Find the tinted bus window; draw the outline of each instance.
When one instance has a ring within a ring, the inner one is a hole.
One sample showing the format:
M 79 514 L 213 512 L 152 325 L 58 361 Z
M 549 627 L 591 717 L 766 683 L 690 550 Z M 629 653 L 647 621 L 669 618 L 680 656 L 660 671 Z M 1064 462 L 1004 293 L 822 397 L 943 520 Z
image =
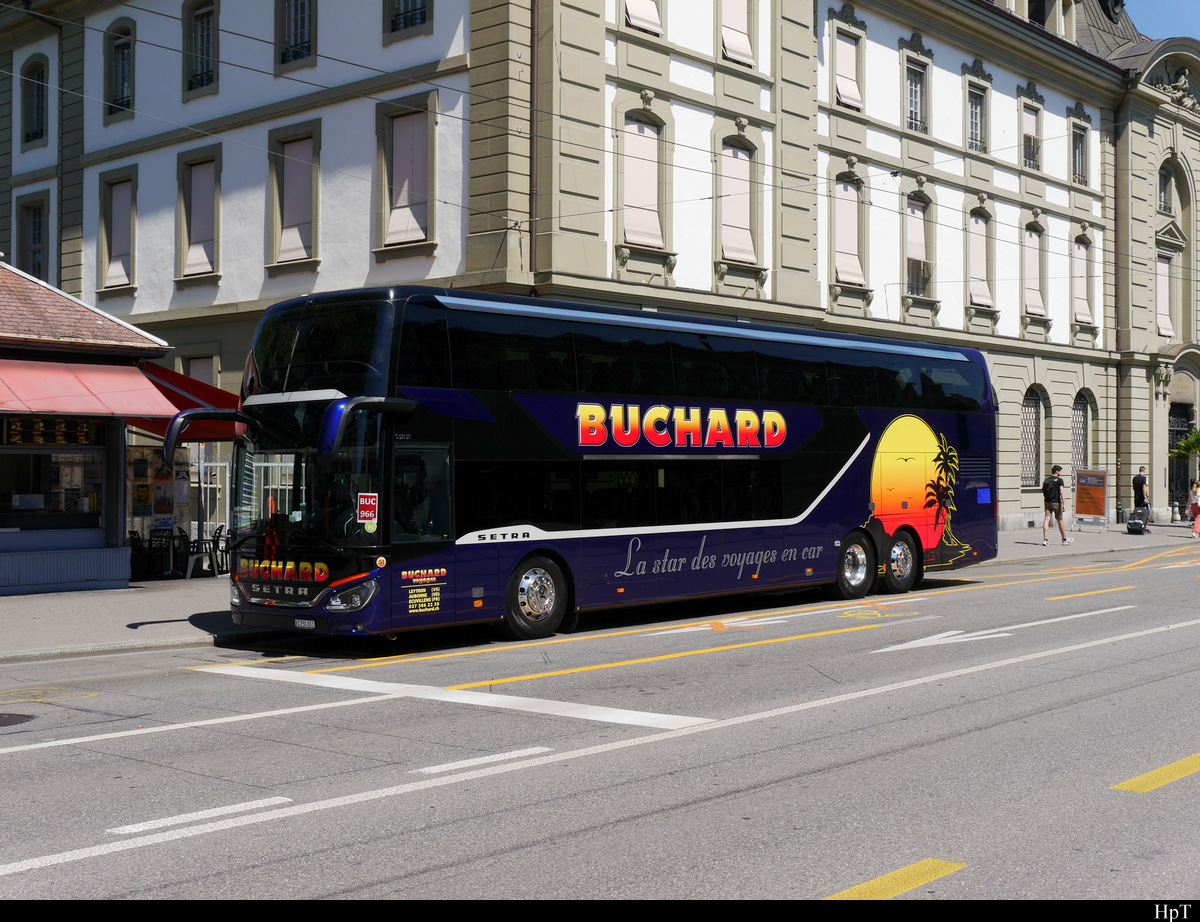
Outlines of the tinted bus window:
M 758 397 L 756 365 L 753 347 L 748 341 L 698 334 L 679 333 L 671 346 L 674 370 L 675 394 L 680 397 L 717 400 L 752 400 Z
M 547 530 L 575 529 L 580 526 L 579 466 L 568 462 L 508 461 L 458 461 L 456 478 L 457 502 L 461 534 L 492 528 L 520 524 L 535 524 Z
M 312 391 L 333 389 L 349 395 L 382 395 L 385 388 L 391 332 L 392 304 L 377 300 L 356 302 L 307 304 L 266 316 L 261 324 L 252 349 L 254 380 L 247 381 L 247 393 Z
M 875 371 L 877 356 L 869 353 L 854 353 L 847 351 L 838 350 L 833 358 L 827 362 L 827 369 L 830 405 L 848 407 L 877 405 L 877 395 Z
M 582 505 L 583 528 L 596 528 L 636 527 L 653 525 L 655 520 L 655 497 L 654 493 L 655 471 L 652 462 L 622 462 L 618 459 L 597 461 L 586 461 L 581 465 L 583 482 Z
M 758 343 L 756 347 L 758 379 L 761 399 L 776 402 L 807 403 L 818 405 L 828 405 L 829 396 L 826 365 L 823 357 L 815 349 L 797 344 L 779 343 Z
M 583 393 L 648 396 L 668 396 L 674 393 L 670 345 L 673 335 L 665 331 L 595 324 L 575 324 L 575 344 L 579 373 L 579 388 Z
M 457 388 L 489 390 L 576 390 L 577 386 L 570 326 L 566 323 L 539 318 L 485 313 L 467 313 L 454 315 L 450 333 L 454 367 L 454 383 Z
M 397 384 L 421 387 L 451 387 L 451 382 L 446 323 L 446 311 L 418 303 L 408 302 L 405 306 L 397 357 Z

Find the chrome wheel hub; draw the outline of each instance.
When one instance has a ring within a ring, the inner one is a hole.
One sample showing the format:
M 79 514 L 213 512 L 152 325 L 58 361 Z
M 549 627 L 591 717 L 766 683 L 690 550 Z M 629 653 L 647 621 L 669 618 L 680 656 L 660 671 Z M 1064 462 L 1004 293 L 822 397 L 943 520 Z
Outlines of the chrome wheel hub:
M 863 584 L 867 578 L 868 561 L 865 549 L 858 545 L 851 545 L 845 552 L 842 572 L 843 578 L 848 586 L 857 587 Z
M 914 566 L 914 559 L 911 547 L 906 542 L 898 541 L 892 545 L 890 555 L 890 566 L 894 575 L 898 580 L 905 581 L 911 576 Z
M 517 601 L 523 615 L 531 621 L 539 621 L 549 616 L 554 607 L 556 594 L 554 581 L 546 571 L 540 568 L 532 568 L 523 574 L 517 589 Z

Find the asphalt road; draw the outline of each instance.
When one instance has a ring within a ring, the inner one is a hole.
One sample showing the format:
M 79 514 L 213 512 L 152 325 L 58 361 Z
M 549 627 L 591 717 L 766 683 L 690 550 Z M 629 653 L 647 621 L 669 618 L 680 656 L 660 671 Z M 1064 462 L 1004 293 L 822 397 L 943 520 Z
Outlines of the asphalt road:
M 300 637 L 267 646 L 134 653 L 0 665 L 0 898 L 408 897 L 413 898 L 826 898 L 1188 898 L 1200 879 L 1200 715 L 1196 707 L 1200 548 L 1186 547 L 977 567 L 907 594 L 834 604 L 813 593 L 743 602 L 627 610 L 589 621 L 585 632 L 540 642 L 506 643 L 485 629 L 432 632 L 370 643 Z

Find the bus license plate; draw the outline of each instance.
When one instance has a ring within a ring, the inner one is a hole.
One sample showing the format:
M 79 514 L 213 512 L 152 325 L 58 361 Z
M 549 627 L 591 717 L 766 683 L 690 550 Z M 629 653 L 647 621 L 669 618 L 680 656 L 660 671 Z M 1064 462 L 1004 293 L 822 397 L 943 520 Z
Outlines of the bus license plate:
M 296 618 L 294 621 L 294 625 L 296 629 L 309 630 L 315 630 L 316 626 L 315 620 L 309 619 L 304 619 Z

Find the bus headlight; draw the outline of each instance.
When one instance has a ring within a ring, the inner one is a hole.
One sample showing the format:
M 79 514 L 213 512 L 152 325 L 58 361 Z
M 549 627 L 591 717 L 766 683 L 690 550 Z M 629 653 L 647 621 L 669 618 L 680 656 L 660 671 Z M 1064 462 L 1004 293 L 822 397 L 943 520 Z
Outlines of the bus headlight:
M 379 588 L 379 583 L 377 579 L 372 579 L 333 594 L 326 604 L 326 608 L 331 612 L 344 613 L 361 611 L 374 598 Z

